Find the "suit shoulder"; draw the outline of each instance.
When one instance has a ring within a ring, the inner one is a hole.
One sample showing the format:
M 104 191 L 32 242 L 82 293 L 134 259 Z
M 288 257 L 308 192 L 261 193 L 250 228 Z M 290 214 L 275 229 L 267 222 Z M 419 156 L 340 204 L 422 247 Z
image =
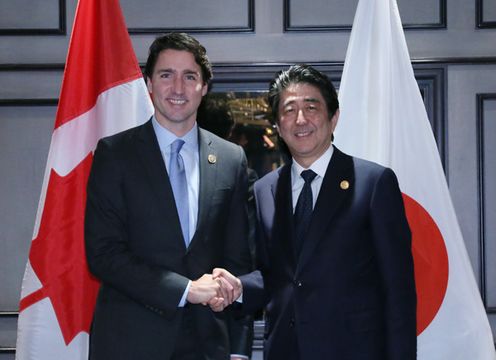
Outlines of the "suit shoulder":
M 378 184 L 384 182 L 390 184 L 398 184 L 398 180 L 396 175 L 392 169 L 371 161 L 359 158 L 353 157 L 354 169 L 356 179 L 373 184 Z
M 145 124 L 144 124 L 119 132 L 119 133 L 102 138 L 99 142 L 101 144 L 111 148 L 118 148 L 122 146 L 127 146 L 130 142 L 134 141 L 134 140 L 139 133 L 144 128 Z
M 202 128 L 199 128 L 202 135 L 206 137 L 217 147 L 223 151 L 225 150 L 228 151 L 238 151 L 242 148 L 240 146 L 227 140 L 222 138 L 215 134 L 209 131 Z
M 373 174 L 380 175 L 386 171 L 392 171 L 390 168 L 386 167 L 375 162 L 363 159 L 362 158 L 352 157 L 353 162 L 355 170 L 358 172 L 363 172 Z
M 223 158 L 231 162 L 240 163 L 246 164 L 246 158 L 245 153 L 242 147 L 236 144 L 222 138 L 204 129 L 200 128 L 199 127 L 200 135 L 203 138 L 202 143 L 205 142 L 214 148 L 218 154 L 222 154 Z
M 270 187 L 273 185 L 272 184 L 276 183 L 279 177 L 282 167 L 279 168 L 274 170 L 268 173 L 261 178 L 256 181 L 254 185 L 256 190 L 261 189 L 266 187 Z

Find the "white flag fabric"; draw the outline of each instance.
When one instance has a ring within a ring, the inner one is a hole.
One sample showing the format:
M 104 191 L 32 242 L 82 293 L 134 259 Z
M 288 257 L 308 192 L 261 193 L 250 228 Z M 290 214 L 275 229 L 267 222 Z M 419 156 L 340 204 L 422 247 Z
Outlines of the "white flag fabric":
M 411 229 L 418 303 L 417 310 L 418 359 L 425 360 L 473 360 L 495 360 L 496 356 L 491 332 L 454 210 L 436 144 L 411 64 L 396 0 L 360 0 L 355 17 L 348 48 L 339 93 L 341 115 L 336 130 L 335 145 L 349 154 L 373 161 L 393 169 L 397 175 L 404 199 L 406 212 Z
M 134 53 L 118 0 L 80 0 L 78 4 L 69 48 L 55 124 L 51 142 L 30 251 L 22 286 L 17 339 L 16 360 L 84 360 L 88 358 L 88 335 L 96 299 L 99 283 L 88 271 L 84 248 L 84 212 L 86 200 L 86 184 L 92 162 L 93 152 L 99 139 L 145 122 L 153 114 L 153 107 Z

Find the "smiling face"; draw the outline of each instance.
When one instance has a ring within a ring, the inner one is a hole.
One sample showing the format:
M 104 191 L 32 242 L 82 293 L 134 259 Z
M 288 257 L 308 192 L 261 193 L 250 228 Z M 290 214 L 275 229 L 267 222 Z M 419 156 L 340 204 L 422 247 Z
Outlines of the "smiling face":
M 294 159 L 306 169 L 325 152 L 329 147 L 331 143 L 331 136 L 336 126 L 339 115 L 339 110 L 330 118 L 325 101 L 317 87 L 306 83 L 292 83 L 281 94 L 278 112 L 279 116 L 277 126 L 280 135 L 288 147 Z
M 155 109 L 155 117 L 160 124 L 174 133 L 179 137 L 185 134 L 195 125 L 197 110 L 203 96 L 208 92 L 208 86 L 203 80 L 200 66 L 195 61 L 193 54 L 188 51 L 169 49 L 160 52 L 153 70 L 151 77 L 147 77 L 147 86 L 152 98 Z

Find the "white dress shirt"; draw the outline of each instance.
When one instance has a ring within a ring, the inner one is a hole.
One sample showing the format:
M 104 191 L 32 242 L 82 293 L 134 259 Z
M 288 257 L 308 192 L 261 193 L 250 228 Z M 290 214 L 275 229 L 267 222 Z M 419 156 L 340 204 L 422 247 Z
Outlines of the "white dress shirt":
M 298 198 L 301 192 L 305 182 L 301 175 L 300 175 L 302 171 L 310 169 L 316 173 L 317 175 L 311 183 L 313 202 L 312 208 L 314 208 L 320 191 L 325 174 L 333 153 L 333 145 L 331 144 L 327 150 L 317 160 L 312 163 L 308 169 L 301 166 L 293 157 L 292 169 L 291 167 L 292 189 L 292 196 L 293 214 L 295 210 Z

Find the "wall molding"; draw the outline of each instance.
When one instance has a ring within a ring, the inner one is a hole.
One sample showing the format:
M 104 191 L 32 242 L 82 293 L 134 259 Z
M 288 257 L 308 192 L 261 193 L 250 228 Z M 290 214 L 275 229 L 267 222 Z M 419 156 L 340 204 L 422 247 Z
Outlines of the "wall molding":
M 66 5 L 66 0 L 58 0 L 59 12 L 59 22 L 57 28 L 4 28 L 0 29 L 0 36 L 7 36 L 11 35 L 18 36 L 29 36 L 52 35 L 67 35 Z
M 291 24 L 291 0 L 284 0 L 283 7 L 283 32 L 328 32 L 347 31 L 351 31 L 352 23 L 343 25 L 339 24 L 306 25 L 300 25 L 296 26 Z M 403 30 L 432 30 L 447 29 L 447 0 L 438 0 L 439 4 L 439 21 L 432 23 L 407 23 L 403 24 Z
M 477 28 L 484 29 L 492 28 L 496 28 L 496 19 L 493 19 L 489 21 L 484 21 L 483 16 L 484 18 L 484 0 L 476 0 L 476 22 Z
M 159 34 L 171 32 L 204 33 L 226 33 L 230 34 L 243 33 L 255 33 L 255 0 L 246 0 L 247 4 L 247 26 L 229 26 L 207 27 L 133 27 L 128 28 L 129 34 Z
M 15 348 L 9 347 L 4 347 L 0 346 L 0 354 L 15 354 L 16 350 Z
M 17 106 L 21 107 L 42 106 L 58 106 L 58 98 L 14 98 L 12 99 L 0 99 L 0 107 L 4 107 L 9 106 L 13 107 Z
M 12 312 L 8 311 L 0 311 L 0 320 L 7 318 L 17 318 L 18 316 L 18 312 L 16 311 L 14 312 L 13 310 Z M 0 354 L 15 354 L 16 349 L 15 347 L 5 346 L 1 346 L 0 344 Z
M 496 65 L 496 56 L 478 56 L 476 57 L 425 57 L 412 58 L 410 62 L 414 65 L 419 64 L 452 65 L 480 65 L 485 64 Z M 66 63 L 0 63 L 0 71 L 31 71 L 54 70 L 64 70 Z M 284 66 L 290 66 L 296 62 L 287 61 L 289 62 L 235 62 L 237 63 L 221 62 L 213 63 L 213 68 L 220 69 L 224 67 L 237 67 L 242 71 L 252 67 L 270 67 L 274 68 Z M 342 67 L 344 65 L 344 61 L 322 61 L 320 62 L 312 62 L 312 64 L 322 64 Z M 144 62 L 139 64 L 141 68 L 144 68 L 145 64 Z
M 488 304 L 487 287 L 487 281 L 486 262 L 488 255 L 486 251 L 486 223 L 485 200 L 485 179 L 484 162 L 485 158 L 484 137 L 484 124 L 485 120 L 484 115 L 484 105 L 485 101 L 496 101 L 496 93 L 480 93 L 476 94 L 476 112 L 477 144 L 478 152 L 477 156 L 478 168 L 478 196 L 479 218 L 479 268 L 482 300 L 487 313 L 492 314 L 496 314 L 496 304 Z

